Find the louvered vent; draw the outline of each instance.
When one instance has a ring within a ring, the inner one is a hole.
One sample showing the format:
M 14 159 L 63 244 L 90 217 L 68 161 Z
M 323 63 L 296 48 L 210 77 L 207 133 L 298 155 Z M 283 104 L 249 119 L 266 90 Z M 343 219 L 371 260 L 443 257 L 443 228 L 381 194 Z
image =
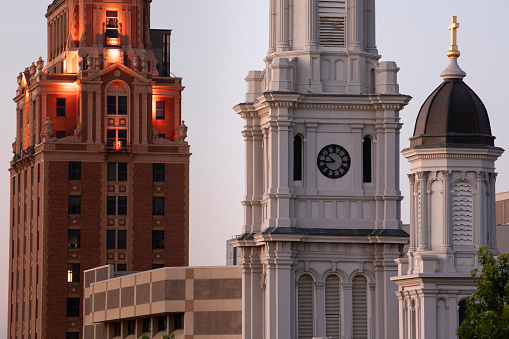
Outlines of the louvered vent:
M 472 222 L 473 224 L 472 207 L 472 194 L 470 184 L 465 181 L 459 181 L 453 186 L 452 203 L 452 218 L 453 246 L 469 245 L 473 245 L 473 229 Z
M 346 10 L 344 0 L 319 0 L 319 35 L 320 45 L 327 47 L 346 47 L 345 32 Z
M 309 339 L 313 338 L 313 325 L 314 321 L 313 302 L 313 279 L 308 274 L 304 274 L 299 278 L 298 283 L 298 339 Z
M 325 285 L 325 305 L 326 327 L 326 336 L 335 339 L 340 339 L 340 281 L 338 276 L 334 275 L 331 275 L 327 277 Z
M 367 281 L 365 277 L 358 275 L 353 280 L 352 294 L 353 322 L 353 339 L 367 339 L 368 328 L 367 315 Z

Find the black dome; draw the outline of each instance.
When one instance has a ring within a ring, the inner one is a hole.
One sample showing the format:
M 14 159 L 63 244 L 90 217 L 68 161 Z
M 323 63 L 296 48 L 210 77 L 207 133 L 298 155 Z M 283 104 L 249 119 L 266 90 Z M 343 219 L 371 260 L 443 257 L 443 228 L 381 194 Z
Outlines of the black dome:
M 494 146 L 494 138 L 491 133 L 490 123 L 486 108 L 480 99 L 471 88 L 466 85 L 460 78 L 448 78 L 430 95 L 421 108 L 415 126 L 414 135 L 411 139 L 411 148 L 444 147 L 485 147 Z

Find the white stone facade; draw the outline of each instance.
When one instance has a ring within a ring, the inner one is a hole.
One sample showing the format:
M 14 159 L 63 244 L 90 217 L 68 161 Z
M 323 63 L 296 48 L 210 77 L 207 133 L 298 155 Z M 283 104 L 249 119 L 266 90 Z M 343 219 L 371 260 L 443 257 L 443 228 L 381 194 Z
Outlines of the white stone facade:
M 361 1 L 273 0 L 271 4 L 270 41 L 265 71 L 251 71 L 246 78 L 248 86 L 246 102 L 235 107 L 235 111 L 245 120 L 246 172 L 245 221 L 242 234 L 231 243 L 241 248 L 243 283 L 243 339 L 264 338 L 394 338 L 398 330 L 396 286 L 390 279 L 398 274 L 395 262 L 408 238 L 401 228 L 399 179 L 399 111 L 411 100 L 408 96 L 400 95 L 396 76 L 398 69 L 394 62 L 379 62 L 374 37 L 374 0 Z M 327 145 L 340 145 L 350 156 L 349 167 L 341 178 L 331 179 L 322 174 L 317 165 L 317 154 Z

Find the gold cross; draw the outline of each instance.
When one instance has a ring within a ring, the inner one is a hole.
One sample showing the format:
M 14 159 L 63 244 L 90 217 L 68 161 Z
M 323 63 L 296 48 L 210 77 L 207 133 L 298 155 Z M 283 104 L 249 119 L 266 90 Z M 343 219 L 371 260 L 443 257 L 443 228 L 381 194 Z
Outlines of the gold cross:
M 460 26 L 458 22 L 457 21 L 457 16 L 452 16 L 451 19 L 451 23 L 448 27 L 450 31 L 451 29 L 451 44 L 452 46 L 456 46 L 457 44 L 457 30 Z
M 460 55 L 457 44 L 457 29 L 458 29 L 460 25 L 457 21 L 457 16 L 452 16 L 451 19 L 451 23 L 448 27 L 451 32 L 451 45 L 447 55 L 450 58 L 458 58 Z

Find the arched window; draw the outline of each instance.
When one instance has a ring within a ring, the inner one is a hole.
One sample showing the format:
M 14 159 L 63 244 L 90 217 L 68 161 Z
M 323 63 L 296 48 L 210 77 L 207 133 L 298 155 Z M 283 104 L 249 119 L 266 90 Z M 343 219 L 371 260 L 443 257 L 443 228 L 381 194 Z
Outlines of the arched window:
M 298 314 L 298 339 L 309 339 L 313 338 L 314 334 L 314 311 L 313 304 L 314 306 L 313 289 L 313 279 L 309 274 L 305 274 L 300 276 L 298 280 L 297 290 Z
M 294 152 L 293 156 L 294 154 L 293 161 L 294 161 L 293 178 L 294 181 L 302 181 L 303 175 L 303 140 L 302 136 L 298 135 L 297 134 L 294 138 L 293 146 Z
M 358 275 L 353 278 L 352 293 L 352 305 L 353 327 L 353 339 L 368 339 L 368 328 L 367 305 L 367 280 L 363 275 Z
M 325 283 L 325 307 L 326 329 L 326 336 L 335 339 L 339 339 L 341 331 L 340 306 L 341 305 L 340 298 L 340 278 L 336 275 L 332 274 L 327 277 Z
M 363 182 L 366 183 L 372 183 L 372 142 L 371 137 L 367 136 L 363 138 L 363 149 L 362 147 L 363 153 Z
M 459 327 L 466 318 L 466 311 L 467 309 L 466 304 L 466 300 L 463 300 L 459 302 L 458 307 L 458 325 Z

